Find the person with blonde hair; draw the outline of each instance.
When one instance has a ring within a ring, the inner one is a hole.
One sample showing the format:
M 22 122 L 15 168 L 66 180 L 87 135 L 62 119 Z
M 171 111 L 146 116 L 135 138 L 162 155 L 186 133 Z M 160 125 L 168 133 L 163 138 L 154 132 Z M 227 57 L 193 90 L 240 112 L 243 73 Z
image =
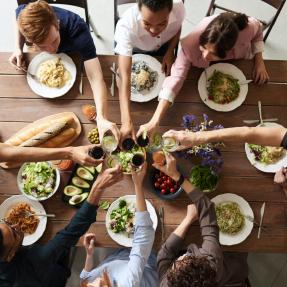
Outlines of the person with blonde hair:
M 15 50 L 9 59 L 10 63 L 17 66 L 18 68 L 25 67 L 25 63 L 23 53 L 23 48 L 25 40 L 30 45 L 34 45 L 38 50 L 50 53 L 67 53 L 78 52 L 83 62 L 93 92 L 97 110 L 97 123 L 101 140 L 104 133 L 109 129 L 115 136 L 117 140 L 119 137 L 119 132 L 116 124 L 107 120 L 107 101 L 108 91 L 103 76 L 100 63 L 97 57 L 96 49 L 87 24 L 80 16 L 70 11 L 58 7 L 50 6 L 46 1 L 40 0 L 38 1 L 29 3 L 28 5 L 20 5 L 16 10 L 17 23 L 16 24 L 16 45 Z

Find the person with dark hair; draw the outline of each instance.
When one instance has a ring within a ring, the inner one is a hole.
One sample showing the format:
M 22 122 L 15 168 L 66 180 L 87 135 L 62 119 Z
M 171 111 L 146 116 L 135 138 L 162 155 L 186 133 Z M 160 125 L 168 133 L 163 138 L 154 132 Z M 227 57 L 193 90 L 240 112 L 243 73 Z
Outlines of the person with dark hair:
M 219 242 L 219 230 L 216 219 L 214 204 L 201 191 L 196 188 L 178 172 L 175 158 L 168 154 L 166 156 L 166 163 L 163 167 L 154 163 L 153 166 L 174 179 L 185 191 L 192 202 L 187 208 L 187 212 L 186 216 L 162 246 L 158 254 L 157 261 L 157 266 L 160 279 L 160 287 L 220 287 L 226 284 L 241 283 L 243 287 L 244 282 L 248 275 L 247 253 L 227 253 L 223 255 Z M 187 233 L 192 223 L 198 220 L 199 222 L 203 244 L 199 246 L 193 243 L 189 244 L 186 251 L 182 251 Z
M 183 84 L 189 70 L 191 66 L 202 68 L 207 68 L 212 61 L 224 61 L 234 59 L 254 59 L 254 67 L 252 75 L 253 80 L 259 84 L 265 83 L 269 78 L 262 55 L 264 48 L 262 25 L 258 20 L 252 17 L 248 17 L 244 14 L 227 13 L 205 17 L 193 30 L 188 36 L 181 40 L 181 50 L 171 70 L 171 75 L 165 79 L 162 89 L 159 95 L 159 102 L 156 111 L 148 123 L 140 126 L 137 137 L 146 130 L 151 137 L 172 102 L 173 103 Z
M 181 0 L 139 0 L 137 6 L 136 4 L 125 12 L 117 23 L 114 37 L 116 42 L 115 53 L 119 55 L 119 72 L 121 79 L 118 84 L 119 86 L 119 94 L 122 126 L 120 131 L 122 140 L 128 136 L 132 136 L 135 140 L 135 134 L 131 117 L 130 106 L 131 80 L 132 55 L 136 53 L 147 54 L 154 56 L 163 56 L 162 65 L 162 69 L 168 76 L 175 57 L 174 51 L 178 44 L 181 31 L 181 27 L 185 16 L 185 11 L 184 6 Z
M 0 287 L 7 287 L 15 286 L 26 287 L 64 287 L 67 280 L 71 273 L 69 266 L 69 255 L 71 247 L 75 246 L 79 239 L 90 227 L 96 220 L 98 205 L 105 188 L 120 180 L 122 174 L 118 166 L 114 168 L 104 170 L 97 178 L 93 186 L 87 199 L 66 227 L 56 234 L 54 238 L 44 245 L 35 244 L 25 247 L 21 247 L 24 235 L 17 227 L 11 225 L 3 219 L 0 223 Z

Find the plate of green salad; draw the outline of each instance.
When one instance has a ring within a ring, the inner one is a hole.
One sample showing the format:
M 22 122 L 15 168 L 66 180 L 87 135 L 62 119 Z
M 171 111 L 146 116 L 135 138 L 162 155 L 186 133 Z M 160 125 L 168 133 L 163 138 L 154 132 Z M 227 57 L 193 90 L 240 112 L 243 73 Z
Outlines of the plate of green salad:
M 136 210 L 135 206 L 136 200 L 136 195 L 127 195 L 119 198 L 112 203 L 109 208 L 106 214 L 106 226 L 108 233 L 113 240 L 119 244 L 126 247 L 131 247 L 134 235 L 135 227 L 135 214 Z M 157 228 L 158 220 L 156 212 L 154 208 L 150 202 L 146 199 L 147 209 L 151 218 L 153 225 L 154 231 Z
M 247 217 L 254 218 L 254 214 L 248 202 L 243 198 L 235 194 L 230 193 L 226 193 L 217 196 L 210 200 L 215 204 L 215 209 L 217 221 L 219 228 L 219 238 L 220 244 L 225 245 L 233 245 L 238 244 L 244 241 L 250 234 L 253 228 L 253 222 L 247 219 Z
M 248 84 L 239 85 L 240 83 L 245 82 L 246 78 L 242 71 L 234 65 L 226 63 L 217 63 L 205 69 L 202 73 L 199 79 L 198 86 L 200 97 L 205 104 L 210 108 L 217 111 L 226 112 L 231 111 L 239 107 L 244 102 L 248 92 Z
M 246 155 L 250 163 L 257 169 L 263 172 L 270 173 L 275 173 L 279 170 L 284 166 L 287 166 L 287 155 L 286 151 L 283 147 L 279 147 L 263 146 L 250 143 L 245 143 L 245 149 Z M 264 126 L 271 127 L 284 127 L 281 125 L 276 123 L 270 122 L 264 122 Z
M 32 162 L 28 163 L 24 163 L 20 168 L 18 173 L 17 180 L 18 186 L 23 195 L 24 195 L 30 199 L 34 200 L 41 201 L 45 200 L 51 197 L 57 190 L 59 186 L 60 182 L 60 174 L 58 170 L 53 167 L 50 162 Z

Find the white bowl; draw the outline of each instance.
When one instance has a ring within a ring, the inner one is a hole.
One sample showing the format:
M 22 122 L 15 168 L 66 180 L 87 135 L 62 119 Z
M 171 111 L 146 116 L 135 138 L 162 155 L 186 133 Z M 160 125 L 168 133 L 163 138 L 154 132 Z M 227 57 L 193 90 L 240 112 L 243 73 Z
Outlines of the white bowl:
M 43 201 L 53 196 L 56 192 L 59 187 L 60 183 L 60 174 L 59 170 L 53 167 L 55 169 L 56 173 L 56 180 L 54 190 L 49 194 L 45 197 L 38 198 L 31 195 L 26 194 L 23 189 L 22 178 L 22 172 L 24 168 L 25 165 L 29 163 L 24 163 L 20 168 L 18 172 L 17 179 L 17 181 L 18 187 L 22 194 L 28 198 L 32 200 L 41 201 Z M 48 162 L 51 167 L 52 167 L 51 163 L 49 162 Z

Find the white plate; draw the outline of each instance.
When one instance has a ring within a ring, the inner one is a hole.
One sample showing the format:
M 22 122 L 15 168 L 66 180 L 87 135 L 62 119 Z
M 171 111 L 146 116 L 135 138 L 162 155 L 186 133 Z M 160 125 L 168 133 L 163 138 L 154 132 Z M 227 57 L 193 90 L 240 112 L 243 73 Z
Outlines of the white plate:
M 40 202 L 30 200 L 26 197 L 22 195 L 14 195 L 5 200 L 0 206 L 0 219 L 3 219 L 7 214 L 12 207 L 20 203 L 28 203 L 31 207 L 36 213 L 46 214 L 45 210 Z M 22 245 L 25 246 L 30 245 L 34 243 L 39 239 L 40 239 L 46 229 L 47 219 L 47 218 L 42 216 L 40 217 L 39 218 L 39 222 L 38 226 L 36 230 L 33 234 L 26 234 L 24 237 Z
M 238 97 L 233 101 L 227 104 L 220 104 L 216 103 L 208 98 L 208 92 L 206 87 L 207 85 L 207 81 L 205 71 L 203 71 L 199 79 L 198 86 L 200 97 L 205 104 L 210 108 L 217 111 L 226 112 L 231 111 L 241 106 L 245 99 L 247 95 L 248 89 L 248 84 L 240 86 L 240 92 Z M 209 66 L 211 67 L 206 68 L 207 78 L 211 77 L 215 69 L 216 70 L 228 74 L 239 80 L 240 83 L 246 80 L 246 78 L 242 71 L 234 65 L 226 63 L 219 63 Z
M 232 235 L 227 234 L 220 231 L 219 234 L 219 240 L 221 245 L 233 245 L 238 244 L 244 241 L 250 234 L 253 228 L 253 222 L 245 218 L 245 224 L 241 231 L 236 234 Z M 226 193 L 217 196 L 210 200 L 216 205 L 226 202 L 234 202 L 238 204 L 243 215 L 250 216 L 250 217 L 254 218 L 254 214 L 248 202 L 243 198 L 235 194 L 230 193 Z
M 125 200 L 128 204 L 132 203 L 135 207 L 136 197 L 136 195 L 127 195 L 119 198 L 112 203 L 109 208 L 106 214 L 106 226 L 108 233 L 113 240 L 119 244 L 126 247 L 132 247 L 133 236 L 129 237 L 128 237 L 123 233 L 116 233 L 112 232 L 109 226 L 111 212 L 118 207 L 120 200 Z M 151 203 L 147 200 L 146 199 L 147 209 L 150 214 L 151 219 L 153 223 L 153 227 L 155 231 L 156 229 L 158 224 L 158 220 L 156 212 L 154 208 Z
M 147 102 L 157 97 L 162 87 L 163 82 L 165 78 L 165 74 L 162 72 L 161 68 L 162 64 L 156 59 L 151 56 L 143 54 L 136 54 L 132 56 L 132 63 L 142 61 L 146 62 L 150 69 L 157 72 L 158 74 L 156 82 L 155 82 L 153 87 L 149 90 L 144 90 L 140 92 L 131 92 L 131 101 L 138 102 Z
M 22 179 L 22 175 L 21 175 L 25 165 L 29 163 L 24 163 L 20 168 L 18 172 L 17 179 L 17 184 L 20 191 L 24 196 L 32 200 L 37 201 L 42 201 L 47 199 L 51 197 L 55 194 L 59 187 L 60 183 L 60 173 L 58 169 L 52 166 L 50 162 L 47 162 L 55 169 L 56 173 L 56 179 L 55 186 L 53 192 L 52 192 L 45 197 L 37 198 L 31 195 L 25 193 L 23 187 Z
M 41 63 L 45 62 L 45 61 L 60 57 L 64 66 L 65 66 L 66 70 L 70 72 L 71 78 L 62 88 L 51 88 L 35 80 L 27 73 L 27 80 L 29 85 L 33 92 L 45 98 L 54 98 L 62 96 L 66 94 L 72 87 L 75 81 L 77 72 L 76 67 L 72 59 L 67 55 L 63 53 L 57 54 L 50 54 L 46 52 L 42 52 L 33 58 L 29 65 L 28 70 L 31 74 L 36 75 L 39 67 Z
M 265 164 L 260 162 L 256 160 L 254 155 L 250 148 L 249 149 L 248 143 L 245 143 L 245 149 L 246 155 L 250 163 L 257 169 L 263 172 L 270 173 L 275 173 L 283 167 L 287 166 L 287 154 L 286 150 L 283 151 L 284 155 L 283 156 L 280 160 L 273 164 Z M 270 127 L 284 127 L 281 125 L 276 123 L 270 122 L 264 122 L 265 126 Z

